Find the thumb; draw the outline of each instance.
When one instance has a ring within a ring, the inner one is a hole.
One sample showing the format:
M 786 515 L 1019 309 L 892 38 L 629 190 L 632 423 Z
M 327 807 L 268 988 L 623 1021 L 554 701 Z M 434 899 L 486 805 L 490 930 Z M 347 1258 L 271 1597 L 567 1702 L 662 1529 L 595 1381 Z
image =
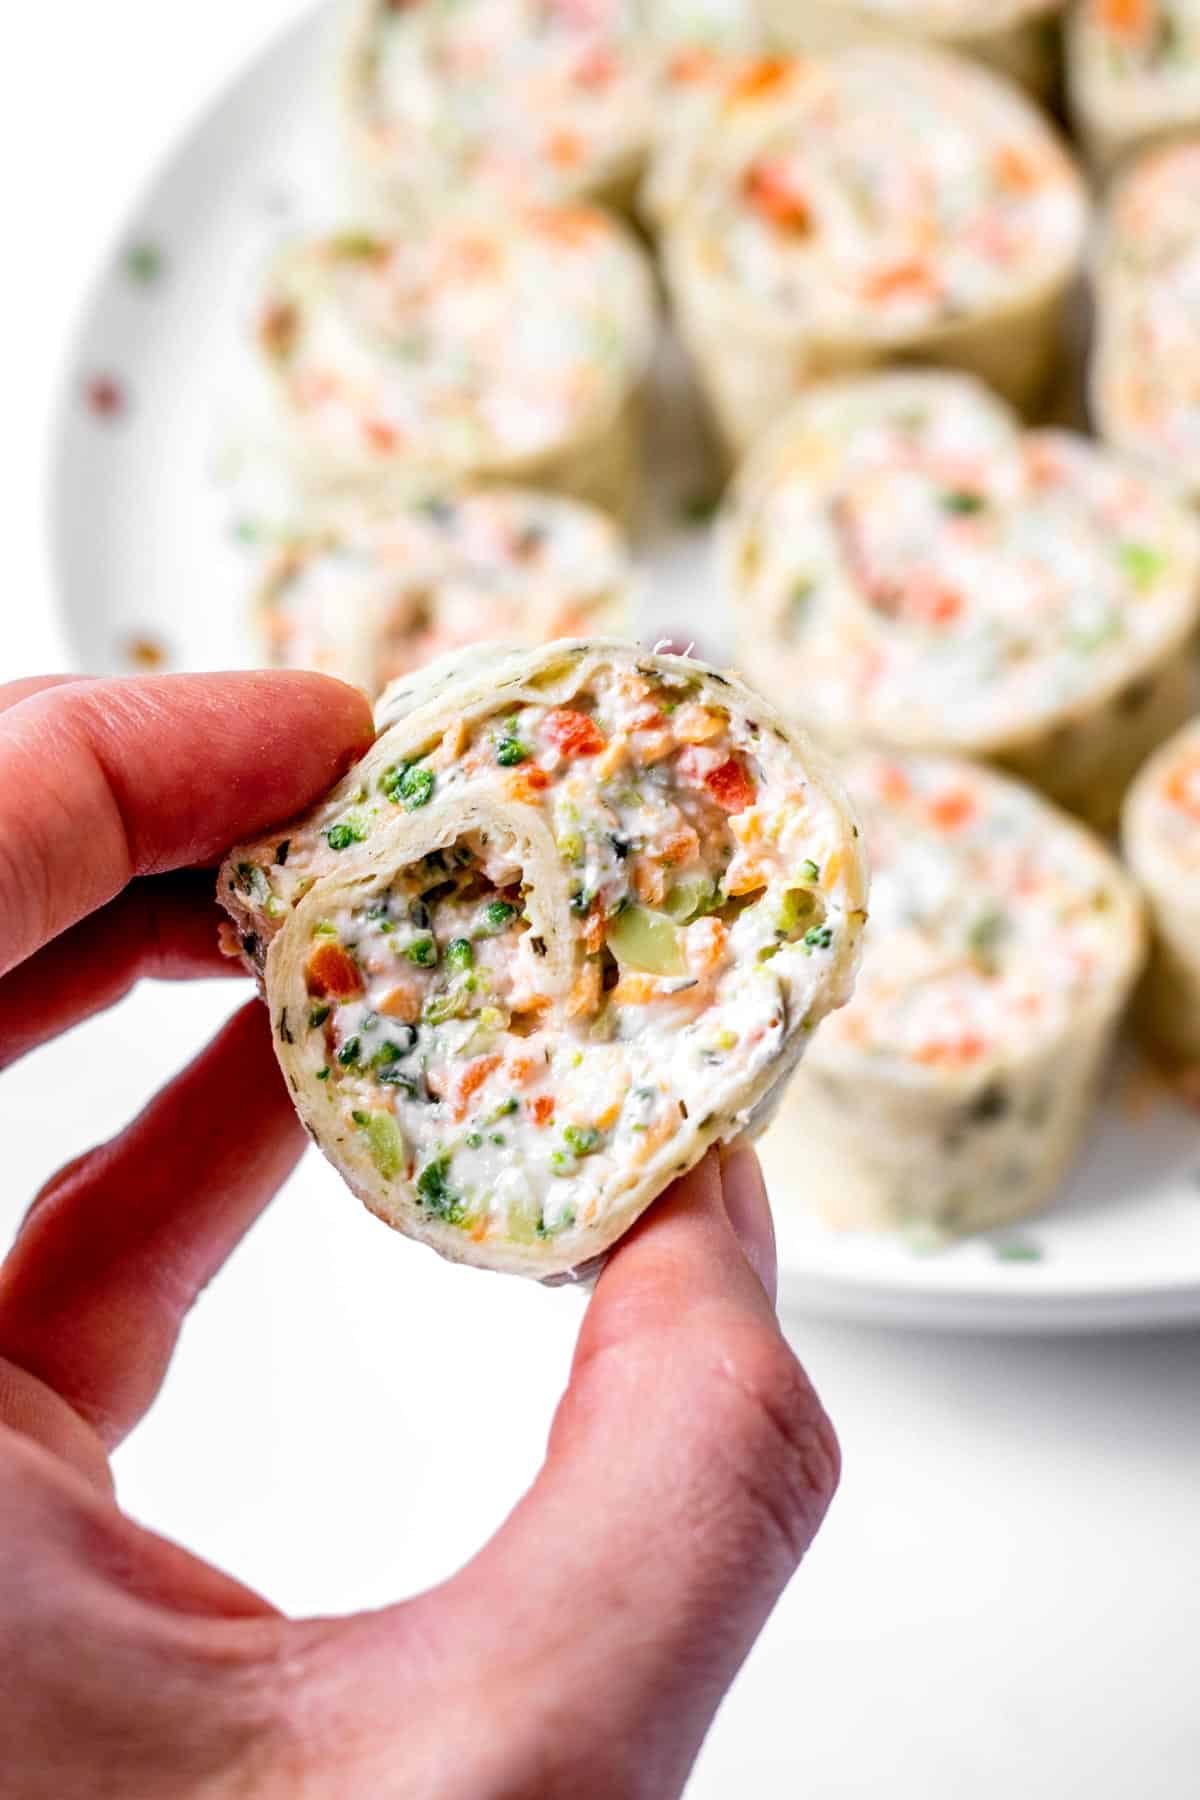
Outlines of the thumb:
M 820 1403 L 779 1329 L 764 1280 L 774 1289 L 774 1248 L 765 1193 L 753 1150 L 737 1145 L 721 1163 L 714 1153 L 676 1185 L 610 1259 L 590 1302 L 540 1478 L 491 1543 L 452 1582 L 406 1607 L 356 1622 L 380 1654 L 366 1656 L 384 1682 L 401 1619 L 442 1702 L 455 1690 L 464 1697 L 453 1727 L 455 1765 L 466 1793 L 655 1797 L 677 1795 L 723 1694 L 822 1521 L 838 1480 L 838 1445 Z

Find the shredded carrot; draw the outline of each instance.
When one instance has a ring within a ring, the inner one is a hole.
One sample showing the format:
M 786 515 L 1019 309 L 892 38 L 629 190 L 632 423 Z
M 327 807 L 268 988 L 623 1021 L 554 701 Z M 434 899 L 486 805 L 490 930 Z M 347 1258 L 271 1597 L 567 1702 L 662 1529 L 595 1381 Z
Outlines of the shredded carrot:
M 378 1009 L 385 1016 L 399 1020 L 405 1023 L 414 1023 L 420 1018 L 422 1001 L 419 989 L 415 984 L 393 988 L 380 1002 Z
M 676 867 L 691 860 L 699 851 L 699 837 L 691 827 L 685 826 L 665 834 L 660 844 L 647 850 L 649 856 L 668 867 Z
M 359 967 L 340 944 L 328 941 L 317 945 L 310 954 L 305 969 L 307 991 L 317 998 L 329 997 L 342 1000 L 358 997 L 365 990 Z
M 544 236 L 556 239 L 569 246 L 579 245 L 588 241 L 604 228 L 601 216 L 597 211 L 584 207 L 557 206 L 531 211 L 526 214 L 529 224 L 539 229 Z
M 672 56 L 668 65 L 668 73 L 670 81 L 681 83 L 697 83 L 705 81 L 716 72 L 721 63 L 715 51 L 700 47 L 683 49 Z
M 644 766 L 651 766 L 661 761 L 677 747 L 673 732 L 664 727 L 659 729 L 638 729 L 635 734 L 637 755 Z
M 732 83 L 729 92 L 731 101 L 756 98 L 773 93 L 788 83 L 798 66 L 796 59 L 786 56 L 770 55 L 753 59 Z
M 995 153 L 993 164 L 995 177 L 1000 187 L 1014 193 L 1030 192 L 1038 186 L 1039 171 L 1036 163 L 1026 150 L 1014 144 L 1002 145 Z
M 585 145 L 578 133 L 563 128 L 551 134 L 547 146 L 549 158 L 556 166 L 568 168 L 577 166 L 584 155 Z
M 695 703 L 690 703 L 679 708 L 672 721 L 675 737 L 679 743 L 703 743 L 720 734 L 726 722 L 718 712 Z
M 676 1127 L 676 1116 L 670 1111 L 665 1111 L 649 1127 L 645 1132 L 639 1133 L 630 1153 L 631 1164 L 635 1167 L 645 1162 L 659 1148 L 670 1139 Z
M 604 750 L 607 741 L 594 720 L 588 715 L 569 708 L 559 707 L 548 713 L 542 725 L 543 734 L 561 755 L 569 759 L 592 756 Z
M 808 233 L 813 227 L 812 212 L 807 200 L 791 186 L 783 172 L 767 161 L 759 160 L 752 164 L 743 178 L 742 191 L 750 207 L 778 228 L 797 234 Z
M 661 995 L 661 985 L 655 977 L 628 972 L 622 975 L 612 991 L 612 1000 L 617 1004 L 639 1006 L 649 1004 Z
M 583 929 L 583 940 L 585 949 L 589 955 L 597 955 L 602 948 L 605 940 L 605 917 L 602 909 L 594 904 L 586 917 Z
M 763 863 L 755 856 L 748 852 L 740 852 L 730 861 L 723 883 L 724 892 L 733 897 L 757 891 L 767 885 L 767 871 Z
M 695 922 L 687 928 L 684 939 L 685 956 L 690 973 L 699 977 L 711 973 L 723 960 L 726 950 L 728 935 L 727 929 L 723 922 L 713 917 L 706 917 Z
M 591 48 L 574 70 L 574 79 L 576 84 L 589 89 L 595 89 L 608 85 L 617 73 L 617 65 L 612 53 L 601 43 Z
M 730 756 L 727 760 L 711 771 L 704 777 L 704 783 L 722 810 L 730 814 L 740 813 L 752 805 L 756 797 L 756 787 L 741 761 L 735 756 Z
M 1175 806 L 1193 818 L 1200 820 L 1200 754 L 1192 754 L 1170 772 L 1163 786 L 1167 799 Z
M 912 787 L 907 775 L 900 765 L 886 762 L 879 769 L 879 787 L 882 798 L 891 805 L 904 805 L 912 798 Z
M 542 1095 L 534 1097 L 530 1102 L 528 1110 L 534 1124 L 539 1127 L 547 1125 L 553 1118 L 555 1110 L 555 1101 L 551 1096 Z
M 596 764 L 596 774 L 600 781 L 606 781 L 616 774 L 625 761 L 628 753 L 628 738 L 623 734 L 619 733 L 610 740 L 608 746 L 600 755 Z
M 509 775 L 505 785 L 508 797 L 515 801 L 530 803 L 550 785 L 550 777 L 545 771 L 535 765 L 528 765 L 519 768 Z
M 464 237 L 448 244 L 444 258 L 446 275 L 463 278 L 487 274 L 499 264 L 500 252 L 495 244 L 485 237 Z
M 934 286 L 933 272 L 926 262 L 918 258 L 913 259 L 881 269 L 864 281 L 862 290 L 865 299 L 872 302 L 884 302 L 907 293 L 930 293 Z
M 645 905 L 653 907 L 658 906 L 666 895 L 666 880 L 662 867 L 645 856 L 637 856 L 630 866 L 631 883 L 637 898 Z
M 465 1118 L 471 1098 L 501 1064 L 502 1058 L 497 1053 L 475 1059 L 465 1067 L 457 1078 L 454 1109 L 456 1119 Z
M 1025 441 L 1025 462 L 1031 480 L 1038 486 L 1051 486 L 1062 478 L 1061 458 L 1046 440 L 1032 436 Z
M 382 454 L 395 452 L 399 442 L 399 435 L 395 429 L 384 421 L 371 419 L 364 422 L 364 433 L 371 448 Z
M 1113 35 L 1139 41 L 1147 37 L 1153 24 L 1155 7 L 1152 0 L 1099 0 L 1098 9 L 1101 26 Z
M 599 960 L 589 959 L 584 962 L 573 986 L 566 1009 L 569 1018 L 579 1018 L 593 1013 L 599 1005 L 602 989 L 602 981 Z
M 916 1051 L 916 1060 L 926 1065 L 951 1068 L 975 1061 L 984 1054 L 986 1047 L 984 1040 L 974 1033 L 964 1032 L 957 1038 L 932 1040 Z
M 973 817 L 976 810 L 975 801 L 967 790 L 961 788 L 947 791 L 933 799 L 929 806 L 929 815 L 933 824 L 942 830 L 951 831 L 959 829 Z

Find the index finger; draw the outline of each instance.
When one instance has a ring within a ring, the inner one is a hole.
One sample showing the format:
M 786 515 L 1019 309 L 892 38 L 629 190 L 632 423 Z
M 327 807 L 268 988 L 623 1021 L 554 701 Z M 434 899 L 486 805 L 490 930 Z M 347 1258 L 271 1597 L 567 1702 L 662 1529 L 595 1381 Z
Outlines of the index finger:
M 363 753 L 374 737 L 369 704 L 359 691 L 324 676 L 295 672 L 123 678 L 61 685 L 30 695 L 0 717 L 0 974 L 115 895 L 135 876 L 216 861 L 231 842 L 284 820 L 313 801 Z

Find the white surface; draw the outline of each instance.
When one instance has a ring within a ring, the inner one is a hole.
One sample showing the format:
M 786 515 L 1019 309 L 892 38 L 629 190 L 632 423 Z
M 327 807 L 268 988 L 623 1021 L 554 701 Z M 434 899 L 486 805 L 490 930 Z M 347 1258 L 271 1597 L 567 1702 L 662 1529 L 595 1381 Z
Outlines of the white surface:
M 55 558 L 73 644 L 86 668 L 127 670 L 131 642 L 161 644 L 175 667 L 211 668 L 254 657 L 245 635 L 247 602 L 261 548 L 239 544 L 234 530 L 288 518 L 289 499 L 249 344 L 261 271 L 279 240 L 345 219 L 332 114 L 330 14 L 288 32 L 213 102 L 135 204 L 122 245 L 152 243 L 164 256 L 163 273 L 149 284 L 131 279 L 123 255 L 106 256 L 75 354 L 81 373 L 114 377 L 129 405 L 118 419 L 98 418 L 81 402 L 80 380 L 66 393 L 53 506 Z M 1200 1319 L 1200 1134 L 1195 1113 L 1159 1100 L 1134 1121 L 1117 1087 L 1063 1203 L 1032 1225 L 920 1256 L 901 1239 L 831 1233 L 810 1217 L 803 1203 L 804 1146 L 790 1141 L 786 1111 L 765 1146 L 776 1195 L 784 1289 L 788 1300 L 834 1316 L 953 1327 L 1080 1329 Z M 638 624 L 646 642 L 675 631 L 722 650 L 728 623 L 712 574 L 708 532 L 682 524 L 680 497 L 713 490 L 681 358 L 670 350 L 658 364 L 644 513 L 636 546 L 648 573 Z M 1020 1262 L 997 1253 L 1015 1244 L 1031 1257 Z
M 726 1705 L 689 1789 L 693 1800 L 887 1797 L 891 1800 L 1180 1800 L 1196 1790 L 1195 1612 L 1200 1569 L 1200 1336 L 1018 1342 L 851 1329 L 804 1322 L 792 1331 L 841 1431 L 847 1473 L 832 1518 Z M 464 1559 L 498 1520 L 533 1470 L 570 1350 L 577 1300 L 448 1269 L 373 1227 L 308 1164 L 199 1307 L 158 1408 L 118 1461 L 127 1506 L 296 1608 L 383 1600 L 426 1583 Z M 6 296 L 9 327 L 21 349 L 6 372 L 10 443 L 23 451 L 9 477 L 9 557 L 0 676 L 61 664 L 41 517 L 50 407 L 83 288 L 134 194 L 187 115 L 294 11 L 291 0 L 210 0 L 201 18 L 145 0 L 110 0 L 106 8 L 72 7 L 68 56 L 59 9 L 25 9 L 0 111 L 10 251 L 19 271 Z M 0 1124 L 8 1154 L 2 1226 L 11 1228 L 32 1188 L 61 1160 L 116 1126 L 229 1007 L 226 993 L 146 990 L 67 1046 L 47 1047 L 0 1081 Z M 394 1496 L 386 1531 L 369 1530 L 358 1501 L 367 1488 Z M 31 143 L 38 146 L 36 184 L 22 179 Z M 411 1376 L 436 1358 L 436 1383 Z M 49 101 L 62 129 L 46 132 Z

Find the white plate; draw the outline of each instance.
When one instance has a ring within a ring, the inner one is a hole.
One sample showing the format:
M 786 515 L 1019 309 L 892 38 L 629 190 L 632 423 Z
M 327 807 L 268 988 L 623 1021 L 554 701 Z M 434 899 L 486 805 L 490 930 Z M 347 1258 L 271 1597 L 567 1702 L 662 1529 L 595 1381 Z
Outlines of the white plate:
M 54 494 L 54 543 L 69 630 L 83 667 L 103 672 L 148 666 L 227 667 L 251 660 L 243 615 L 258 552 L 239 541 L 237 528 L 280 505 L 263 465 L 242 347 L 257 272 L 273 242 L 302 226 L 334 218 L 339 209 L 328 71 L 330 19 L 324 10 L 287 34 L 191 129 L 142 201 L 90 301 L 62 414 Z M 807 1217 L 803 1203 L 804 1148 L 777 1127 L 764 1146 L 778 1219 L 784 1297 L 796 1307 L 865 1319 L 963 1328 L 1053 1330 L 1163 1325 L 1200 1317 L 1200 1135 L 1195 1117 L 1125 1069 L 1101 1111 L 1088 1155 L 1052 1213 L 1019 1229 L 924 1255 L 904 1241 L 831 1234 Z M 656 583 L 643 608 L 642 635 L 692 637 L 719 654 L 726 647 L 709 575 L 704 530 L 683 521 L 687 505 L 712 493 L 714 484 L 694 407 L 669 345 L 660 361 L 650 458 L 655 484 L 638 545 Z

